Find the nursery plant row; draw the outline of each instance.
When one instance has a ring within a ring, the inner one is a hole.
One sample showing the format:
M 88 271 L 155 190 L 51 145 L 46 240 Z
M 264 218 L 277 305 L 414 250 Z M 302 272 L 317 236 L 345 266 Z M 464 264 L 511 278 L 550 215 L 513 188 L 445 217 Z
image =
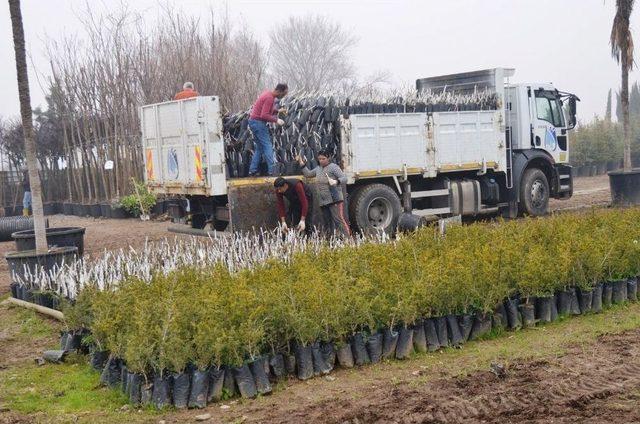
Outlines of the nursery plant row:
M 185 266 L 168 273 L 156 273 L 149 279 L 129 278 L 112 289 L 100 290 L 89 284 L 82 289 L 74 305 L 64 308 L 67 325 L 74 335 L 91 331 L 83 340 L 91 348 L 94 368 L 102 370 L 102 381 L 109 386 L 121 385 L 133 403 L 152 403 L 157 406 L 202 407 L 207 403 L 238 394 L 247 397 L 270 393 L 274 381 L 292 375 L 305 379 L 331 372 L 336 366 L 351 367 L 393 358 L 405 359 L 415 352 L 433 351 L 446 346 L 459 346 L 492 333 L 550 322 L 563 316 L 600 312 L 605 307 L 637 298 L 637 276 L 640 270 L 640 209 L 589 212 L 507 222 L 473 224 L 449 228 L 444 238 L 436 229 L 426 228 L 390 243 L 367 243 L 335 249 L 326 248 L 295 253 L 288 261 L 272 259 L 248 269 L 231 272 L 223 265 L 204 267 Z

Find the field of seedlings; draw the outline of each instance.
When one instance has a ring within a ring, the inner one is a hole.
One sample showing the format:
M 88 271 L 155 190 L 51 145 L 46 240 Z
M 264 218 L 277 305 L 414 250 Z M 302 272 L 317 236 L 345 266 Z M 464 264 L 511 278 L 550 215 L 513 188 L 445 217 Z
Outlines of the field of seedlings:
M 596 312 L 637 298 L 637 276 L 640 272 L 640 210 L 592 210 L 594 211 L 504 222 L 480 223 L 450 228 L 444 237 L 434 228 L 392 240 L 380 239 L 334 240 L 283 238 L 280 234 L 262 233 L 201 241 L 149 244 L 143 250 L 107 254 L 102 260 L 73 264 L 48 275 L 29 275 L 20 285 L 31 293 L 56 292 L 64 305 L 66 330 L 60 344 L 64 350 L 91 351 L 91 366 L 101 373 L 100 381 L 106 386 L 122 389 L 132 405 L 203 409 L 207 404 L 238 396 L 250 398 L 271 393 L 278 381 L 293 375 L 300 380 L 331 374 L 336 367 L 347 369 L 391 359 L 406 359 L 415 353 L 435 352 L 503 332 L 554 322 L 559 318 Z

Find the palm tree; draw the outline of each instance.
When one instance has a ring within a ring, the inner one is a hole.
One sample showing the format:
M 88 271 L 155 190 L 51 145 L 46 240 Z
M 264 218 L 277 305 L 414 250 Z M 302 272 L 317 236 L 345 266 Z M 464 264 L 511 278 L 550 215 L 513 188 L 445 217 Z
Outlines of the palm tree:
M 25 48 L 25 40 L 20 5 L 20 0 L 9 0 L 10 17 L 11 17 L 19 95 L 21 116 L 24 138 L 26 159 L 31 190 L 37 253 L 46 253 L 48 249 L 46 238 L 45 222 L 41 192 L 41 182 L 38 173 L 31 107 Z
M 613 57 L 620 66 L 621 64 L 622 81 L 620 94 L 623 120 L 624 146 L 624 171 L 631 171 L 631 160 L 630 147 L 631 141 L 629 115 L 629 93 L 628 80 L 629 72 L 633 67 L 634 63 L 633 54 L 633 40 L 630 28 L 630 18 L 635 0 L 616 0 L 616 14 L 614 18 L 610 39 L 611 48 Z

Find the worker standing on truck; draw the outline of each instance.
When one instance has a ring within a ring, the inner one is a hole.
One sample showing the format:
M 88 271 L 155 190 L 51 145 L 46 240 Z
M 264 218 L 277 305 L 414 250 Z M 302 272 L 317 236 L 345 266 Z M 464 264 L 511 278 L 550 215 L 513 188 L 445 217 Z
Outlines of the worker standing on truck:
M 183 85 L 183 90 L 179 92 L 175 95 L 174 100 L 181 100 L 190 98 L 195 97 L 196 97 L 200 94 L 194 89 L 194 84 L 191 82 L 185 82 Z
M 275 99 L 282 99 L 288 92 L 288 86 L 284 83 L 278 83 L 274 90 L 267 90 L 260 95 L 252 107 L 248 124 L 255 139 L 255 148 L 249 170 L 249 176 L 256 176 L 262 157 L 266 161 L 269 175 L 274 175 L 274 153 L 267 122 L 275 123 L 281 127 L 285 122 L 277 116 L 279 112 L 284 112 L 284 109 L 276 110 Z
M 299 179 L 277 177 L 274 183 L 277 199 L 277 210 L 281 227 L 284 231 L 288 231 L 287 220 L 300 232 L 304 232 L 308 236 L 312 234 L 313 230 L 313 198 L 312 193 L 308 186 Z M 284 198 L 287 198 L 289 207 L 285 212 L 285 205 Z
M 308 178 L 315 177 L 315 183 L 317 188 L 322 216 L 323 225 L 326 232 L 332 234 L 339 233 L 346 237 L 351 235 L 350 227 L 345 217 L 343 187 L 345 187 L 348 180 L 338 165 L 330 161 L 331 155 L 329 151 L 323 149 L 318 154 L 318 166 L 311 170 L 306 167 L 306 161 L 300 156 L 296 157 L 302 169 L 303 175 Z

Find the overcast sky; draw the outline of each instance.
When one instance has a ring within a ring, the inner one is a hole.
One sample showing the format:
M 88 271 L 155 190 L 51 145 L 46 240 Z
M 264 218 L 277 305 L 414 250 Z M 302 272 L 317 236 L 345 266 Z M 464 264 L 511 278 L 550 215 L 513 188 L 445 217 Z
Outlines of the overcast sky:
M 396 84 L 413 83 L 417 78 L 500 66 L 517 68 L 513 82 L 553 82 L 558 89 L 575 93 L 580 97 L 579 118 L 590 121 L 594 114 L 603 115 L 608 88 L 617 88 L 619 81 L 619 69 L 611 57 L 608 40 L 615 7 L 615 0 L 355 0 L 348 1 L 328 0 L 250 0 L 206 1 L 184 0 L 171 2 L 186 13 L 207 16 L 210 6 L 221 12 L 226 7 L 233 20 L 248 25 L 258 37 L 266 38 L 269 31 L 290 15 L 323 14 L 352 31 L 360 40 L 352 53 L 360 75 L 366 75 L 381 70 L 390 71 Z M 27 41 L 33 107 L 43 103 L 44 96 L 42 88 L 48 69 L 43 42 L 47 37 L 58 38 L 65 33 L 77 33 L 82 31 L 77 15 L 85 6 L 86 2 L 78 0 L 22 0 L 23 17 Z M 19 110 L 11 30 L 8 7 L 5 1 L 3 18 L 0 22 L 0 60 L 2 64 L 0 90 L 5 96 L 0 105 L 0 116 L 17 115 Z M 155 15 L 159 6 L 157 0 L 136 0 L 132 5 L 150 15 Z M 89 0 L 92 8 L 118 8 L 122 0 Z M 638 41 L 636 29 L 640 27 L 640 10 L 632 16 L 632 30 Z M 639 74 L 634 71 L 630 81 L 635 81 Z

